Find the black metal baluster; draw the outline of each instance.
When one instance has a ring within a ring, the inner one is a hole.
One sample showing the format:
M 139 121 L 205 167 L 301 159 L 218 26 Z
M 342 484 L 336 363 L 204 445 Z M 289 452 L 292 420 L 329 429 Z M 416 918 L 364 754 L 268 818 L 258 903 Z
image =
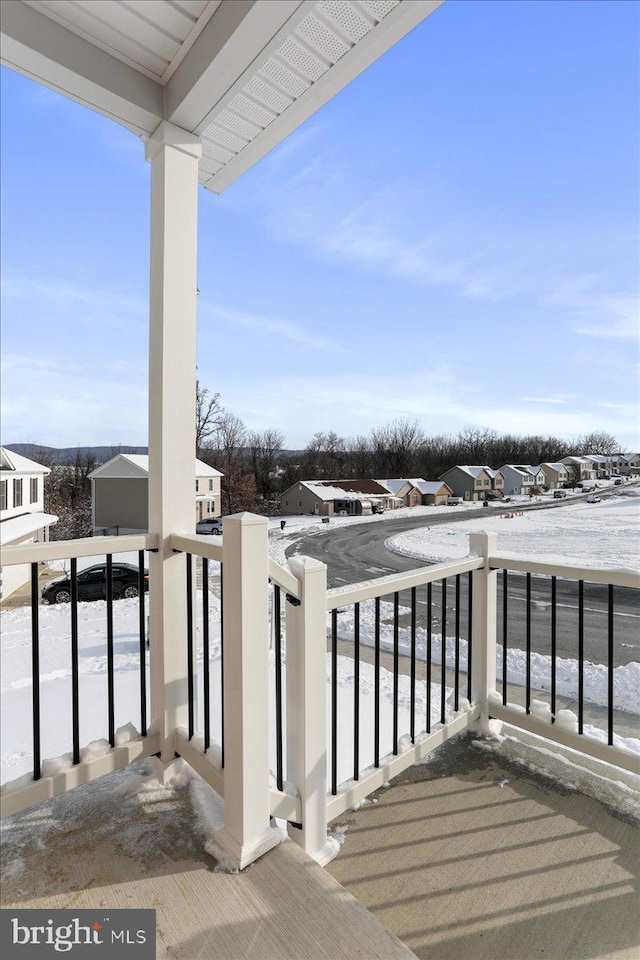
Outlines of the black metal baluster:
M 455 677 L 454 686 L 454 708 L 457 713 L 459 707 L 459 685 L 460 663 L 460 575 L 458 574 L 455 579 L 455 640 L 454 673 Z
M 614 607 L 613 603 L 614 595 L 614 589 L 612 584 L 608 584 L 608 637 L 607 692 L 608 730 L 608 744 L 613 745 L 613 732 L 614 723 L 613 719 L 614 701 Z
M 441 628 L 441 687 L 440 696 L 441 702 L 440 721 L 444 726 L 445 720 L 446 696 L 446 625 L 447 621 L 446 606 L 446 599 L 447 581 L 444 577 L 442 580 L 442 605 Z
M 393 603 L 393 754 L 398 755 L 398 704 L 399 682 L 399 593 L 395 591 Z
M 220 664 L 220 699 L 221 721 L 221 769 L 224 769 L 225 750 L 224 725 L 224 657 L 224 581 L 223 564 L 220 562 Z
M 376 597 L 374 603 L 375 610 L 374 623 L 374 767 L 379 768 L 380 752 L 380 598 Z
M 192 575 L 192 554 L 186 553 L 186 581 L 187 631 L 187 680 L 188 688 L 187 692 L 188 696 L 188 739 L 191 740 L 194 734 L 194 687 L 193 664 L 193 620 Z
M 410 695 L 410 733 L 412 745 L 415 742 L 415 713 L 416 691 L 416 598 L 417 588 L 413 587 L 411 591 L 411 640 Z
M 583 734 L 584 708 L 584 600 L 584 581 L 579 579 L 578 584 L 578 733 Z
M 72 692 L 72 726 L 73 760 L 74 765 L 80 763 L 79 709 L 79 661 L 78 638 L 78 606 L 77 571 L 77 558 L 71 558 L 70 565 L 71 607 L 71 670 Z
M 332 719 L 331 726 L 332 760 L 332 774 L 331 791 L 334 797 L 337 793 L 337 722 L 338 718 L 337 709 L 337 609 L 331 610 L 331 662 L 332 666 L 331 687 L 331 715 Z
M 145 610 L 145 594 L 146 583 L 144 561 L 144 551 L 140 550 L 138 556 L 139 625 L 139 646 L 140 668 L 140 728 L 142 737 L 147 735 L 147 711 L 146 678 L 146 636 L 147 632 Z
M 33 727 L 32 731 L 33 739 L 33 779 L 38 781 L 41 777 L 41 737 L 40 714 L 40 679 L 39 656 L 39 606 L 38 583 L 38 562 L 31 563 L 31 616 L 32 638 L 32 717 Z
M 112 554 L 107 554 L 106 559 L 106 591 L 107 613 L 107 668 L 108 690 L 108 714 L 109 742 L 111 747 L 115 747 L 115 694 L 114 671 L 114 642 L 113 619 L 113 583 Z
M 360 604 L 355 602 L 354 607 L 354 769 L 353 780 L 359 780 L 359 741 L 360 719 Z
M 502 645 L 503 649 L 502 662 L 502 701 L 504 706 L 507 706 L 508 690 L 508 594 L 508 571 L 505 567 L 503 571 L 503 630 Z
M 555 723 L 556 705 L 556 682 L 557 660 L 557 583 L 556 576 L 552 576 L 551 581 L 551 704 L 552 724 Z
M 202 584 L 203 636 L 203 700 L 204 722 L 204 753 L 210 748 L 211 739 L 210 734 L 210 646 L 209 619 L 209 589 L 208 562 L 207 557 L 202 557 Z
M 273 598 L 274 602 L 275 662 L 276 724 L 276 778 L 278 791 L 283 789 L 283 729 L 282 706 L 282 668 L 281 645 L 281 592 L 280 587 L 274 584 L 273 588 L 274 592 Z
M 468 609 L 467 654 L 467 698 L 471 703 L 472 697 L 472 637 L 473 631 L 472 627 L 473 607 L 473 572 L 469 570 L 468 577 Z
M 426 732 L 431 733 L 431 689 L 432 667 L 432 582 L 427 583 L 427 631 L 426 654 Z
M 531 696 L 531 575 L 528 571 L 526 574 L 526 713 L 530 714 Z

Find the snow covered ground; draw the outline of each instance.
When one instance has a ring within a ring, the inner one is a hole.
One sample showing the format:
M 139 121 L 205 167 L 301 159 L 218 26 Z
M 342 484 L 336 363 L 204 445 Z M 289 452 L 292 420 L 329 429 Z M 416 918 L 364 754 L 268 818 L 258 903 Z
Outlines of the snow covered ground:
M 416 559 L 437 562 L 462 558 L 468 553 L 469 532 L 495 531 L 497 535 L 497 548 L 500 555 L 531 557 L 544 561 L 600 568 L 627 568 L 640 569 L 640 490 L 636 488 L 623 489 L 620 494 L 591 505 L 584 501 L 554 509 L 524 512 L 521 516 L 492 515 L 485 510 L 484 515 L 474 520 L 430 527 L 427 522 L 424 527 L 393 536 L 385 541 L 385 546 L 394 552 Z

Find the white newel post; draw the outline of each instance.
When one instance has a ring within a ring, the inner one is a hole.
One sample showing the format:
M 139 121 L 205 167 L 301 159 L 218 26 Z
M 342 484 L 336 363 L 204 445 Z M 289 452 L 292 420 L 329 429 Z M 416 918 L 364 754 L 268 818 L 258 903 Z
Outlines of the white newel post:
M 268 519 L 264 517 L 244 513 L 224 518 L 223 522 L 224 694 L 224 827 L 216 833 L 215 840 L 230 853 L 242 869 L 281 841 L 281 832 L 270 827 L 269 700 Z
M 472 702 L 480 705 L 481 711 L 479 726 L 482 733 L 488 733 L 489 707 L 488 698 L 496 689 L 497 571 L 489 571 L 488 557 L 496 553 L 496 533 L 470 533 L 470 555 L 481 556 L 485 559 L 485 567 L 473 572 L 472 653 Z
M 149 383 L 149 531 L 159 535 L 159 552 L 150 555 L 150 637 L 151 721 L 160 736 L 161 758 L 165 771 L 174 759 L 174 735 L 176 728 L 187 725 L 186 591 L 185 556 L 174 553 L 168 543 L 171 533 L 194 533 L 196 338 L 198 161 L 202 153 L 199 138 L 167 122 L 162 122 L 146 145 L 146 158 L 151 164 L 151 242 Z
M 336 855 L 336 848 L 327 841 L 327 767 L 326 666 L 327 566 L 313 558 L 291 557 L 288 566 L 301 585 L 301 602 L 298 607 L 288 603 L 286 613 L 286 679 L 287 777 L 298 789 L 301 802 L 301 829 L 290 824 L 288 834 L 305 852 L 323 866 Z

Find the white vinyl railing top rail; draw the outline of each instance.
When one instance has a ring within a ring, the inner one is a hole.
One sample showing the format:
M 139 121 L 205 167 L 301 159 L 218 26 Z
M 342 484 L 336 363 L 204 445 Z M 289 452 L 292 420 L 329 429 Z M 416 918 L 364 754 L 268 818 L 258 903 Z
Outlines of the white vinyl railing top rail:
M 159 539 L 157 534 L 136 534 L 134 535 L 97 537 L 8 546 L 3 548 L 1 557 L 2 565 L 16 565 L 101 555 L 157 549 Z
M 223 548 L 222 537 L 217 537 L 213 540 L 209 535 L 179 534 L 172 534 L 170 538 L 170 544 L 172 549 L 219 562 L 223 561 Z
M 548 563 L 525 558 L 516 558 L 497 555 L 492 554 L 489 558 L 490 568 L 495 570 L 504 569 L 546 576 L 556 576 L 563 579 L 588 582 L 640 589 L 640 571 L 632 569 L 602 569 L 572 566 L 556 563 Z
M 327 590 L 327 610 L 330 611 L 343 605 L 356 603 L 430 583 L 482 568 L 485 560 L 481 557 L 472 556 L 460 560 L 426 566 L 421 568 Z

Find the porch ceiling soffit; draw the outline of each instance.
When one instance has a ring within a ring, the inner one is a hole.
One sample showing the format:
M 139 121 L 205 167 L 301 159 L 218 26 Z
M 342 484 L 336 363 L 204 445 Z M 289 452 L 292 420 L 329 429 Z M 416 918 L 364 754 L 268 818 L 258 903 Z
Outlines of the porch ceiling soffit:
M 199 166 L 200 183 L 217 194 L 244 173 L 445 0 L 218 0 L 183 0 L 178 7 L 163 0 L 101 0 L 90 3 L 67 0 L 3 0 L 1 62 L 115 120 L 146 140 L 164 120 L 201 138 L 203 150 Z

